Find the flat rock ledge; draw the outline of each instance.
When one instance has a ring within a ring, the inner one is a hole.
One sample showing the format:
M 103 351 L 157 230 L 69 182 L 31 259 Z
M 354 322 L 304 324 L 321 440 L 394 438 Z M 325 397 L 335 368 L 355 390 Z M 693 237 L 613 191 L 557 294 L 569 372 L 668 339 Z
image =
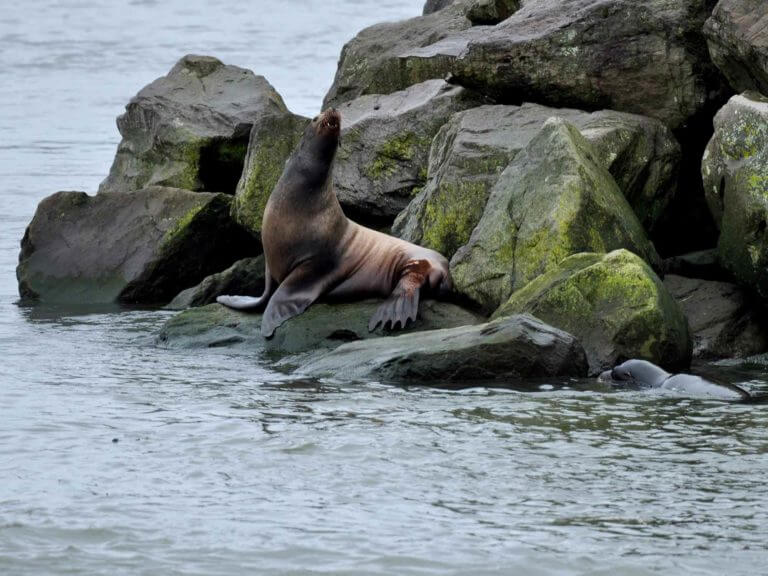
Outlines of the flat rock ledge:
M 244 312 L 230 309 L 218 304 L 212 304 L 187 310 L 171 318 L 161 329 L 157 337 L 157 345 L 170 348 L 205 348 L 241 346 L 253 351 L 261 350 L 278 357 L 287 355 L 333 349 L 347 342 L 381 336 L 390 333 L 380 328 L 370 334 L 366 324 L 382 301 L 376 299 L 346 304 L 331 304 L 319 303 L 312 306 L 305 312 L 282 325 L 271 339 L 264 339 L 260 334 L 261 314 Z M 483 321 L 480 317 L 451 303 L 432 301 L 423 301 L 417 321 L 408 325 L 404 333 L 419 332 L 452 327 L 477 324 Z
M 583 377 L 587 375 L 588 367 L 586 355 L 580 343 L 572 335 L 547 325 L 530 315 L 516 315 L 488 323 L 348 343 L 312 360 L 299 369 L 299 373 L 311 377 L 330 377 L 343 380 L 376 379 L 385 382 L 403 381 L 439 384 L 502 380 L 506 381 L 542 377 Z

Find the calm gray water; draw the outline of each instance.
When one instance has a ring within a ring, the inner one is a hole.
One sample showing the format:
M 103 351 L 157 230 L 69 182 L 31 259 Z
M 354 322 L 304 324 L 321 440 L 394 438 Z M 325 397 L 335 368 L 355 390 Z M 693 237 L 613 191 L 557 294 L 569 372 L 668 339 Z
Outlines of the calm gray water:
M 168 315 L 164 312 L 34 310 L 18 308 L 14 272 L 20 239 L 39 199 L 61 188 L 94 192 L 108 169 L 119 138 L 113 121 L 136 90 L 166 71 L 185 52 L 207 53 L 266 75 L 296 113 L 315 114 L 331 81 L 342 43 L 368 23 L 418 14 L 421 0 L 272 0 L 196 2 L 192 0 L 78 1 L 33 0 L 0 9 L 0 489 L 0 574 L 468 574 L 570 575 L 575 574 L 768 574 L 768 409 L 631 393 L 617 394 L 570 390 L 527 392 L 481 388 L 462 391 L 386 387 L 375 383 L 336 385 L 292 381 L 263 367 L 258 356 L 221 350 L 191 353 L 156 349 L 151 336 Z

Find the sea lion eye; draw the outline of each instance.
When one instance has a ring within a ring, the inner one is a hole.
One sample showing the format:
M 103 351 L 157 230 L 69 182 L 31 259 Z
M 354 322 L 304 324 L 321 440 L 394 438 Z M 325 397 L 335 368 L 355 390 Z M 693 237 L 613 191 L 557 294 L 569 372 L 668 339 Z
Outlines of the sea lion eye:
M 320 115 L 316 115 L 312 120 L 312 122 L 316 122 L 318 120 L 319 116 Z

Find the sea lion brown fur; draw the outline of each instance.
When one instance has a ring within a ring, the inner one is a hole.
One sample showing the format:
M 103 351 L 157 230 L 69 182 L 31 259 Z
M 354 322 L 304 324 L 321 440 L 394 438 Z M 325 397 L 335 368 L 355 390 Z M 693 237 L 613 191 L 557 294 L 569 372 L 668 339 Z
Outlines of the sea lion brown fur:
M 437 252 L 361 226 L 346 218 L 333 189 L 332 180 L 333 163 L 340 139 L 341 114 L 332 108 L 313 119 L 306 129 L 300 143 L 289 159 L 279 180 L 270 196 L 263 215 L 262 236 L 266 265 L 264 294 L 259 298 L 240 296 L 218 296 L 217 301 L 232 308 L 257 310 L 265 307 L 261 329 L 264 337 L 271 337 L 277 327 L 290 318 L 303 312 L 320 297 L 345 301 L 369 297 L 387 297 L 369 321 L 369 331 L 379 326 L 404 327 L 417 316 L 420 294 L 423 289 L 440 295 L 453 289 L 447 260 Z

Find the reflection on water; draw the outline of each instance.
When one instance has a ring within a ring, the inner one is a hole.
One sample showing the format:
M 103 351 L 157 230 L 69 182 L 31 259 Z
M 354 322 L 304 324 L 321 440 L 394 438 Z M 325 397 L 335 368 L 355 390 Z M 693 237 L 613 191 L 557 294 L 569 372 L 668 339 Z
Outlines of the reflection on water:
M 94 190 L 107 171 L 118 140 L 113 121 L 130 96 L 188 52 L 210 53 L 268 76 L 295 112 L 313 114 L 330 82 L 342 41 L 370 22 L 418 13 L 420 0 L 256 2 L 59 2 L 36 0 L 0 12 L 0 178 L 0 445 L 0 574 L 526 574 L 759 574 L 767 564 L 768 514 L 764 500 L 768 463 L 768 407 L 706 402 L 635 392 L 612 392 L 593 382 L 530 382 L 510 388 L 436 389 L 299 380 L 267 370 L 256 355 L 222 348 L 197 352 L 156 349 L 152 336 L 171 312 L 116 308 L 18 308 L 14 271 L 19 241 L 39 199 L 58 189 Z M 765 387 L 762 373 L 718 370 L 717 375 Z

